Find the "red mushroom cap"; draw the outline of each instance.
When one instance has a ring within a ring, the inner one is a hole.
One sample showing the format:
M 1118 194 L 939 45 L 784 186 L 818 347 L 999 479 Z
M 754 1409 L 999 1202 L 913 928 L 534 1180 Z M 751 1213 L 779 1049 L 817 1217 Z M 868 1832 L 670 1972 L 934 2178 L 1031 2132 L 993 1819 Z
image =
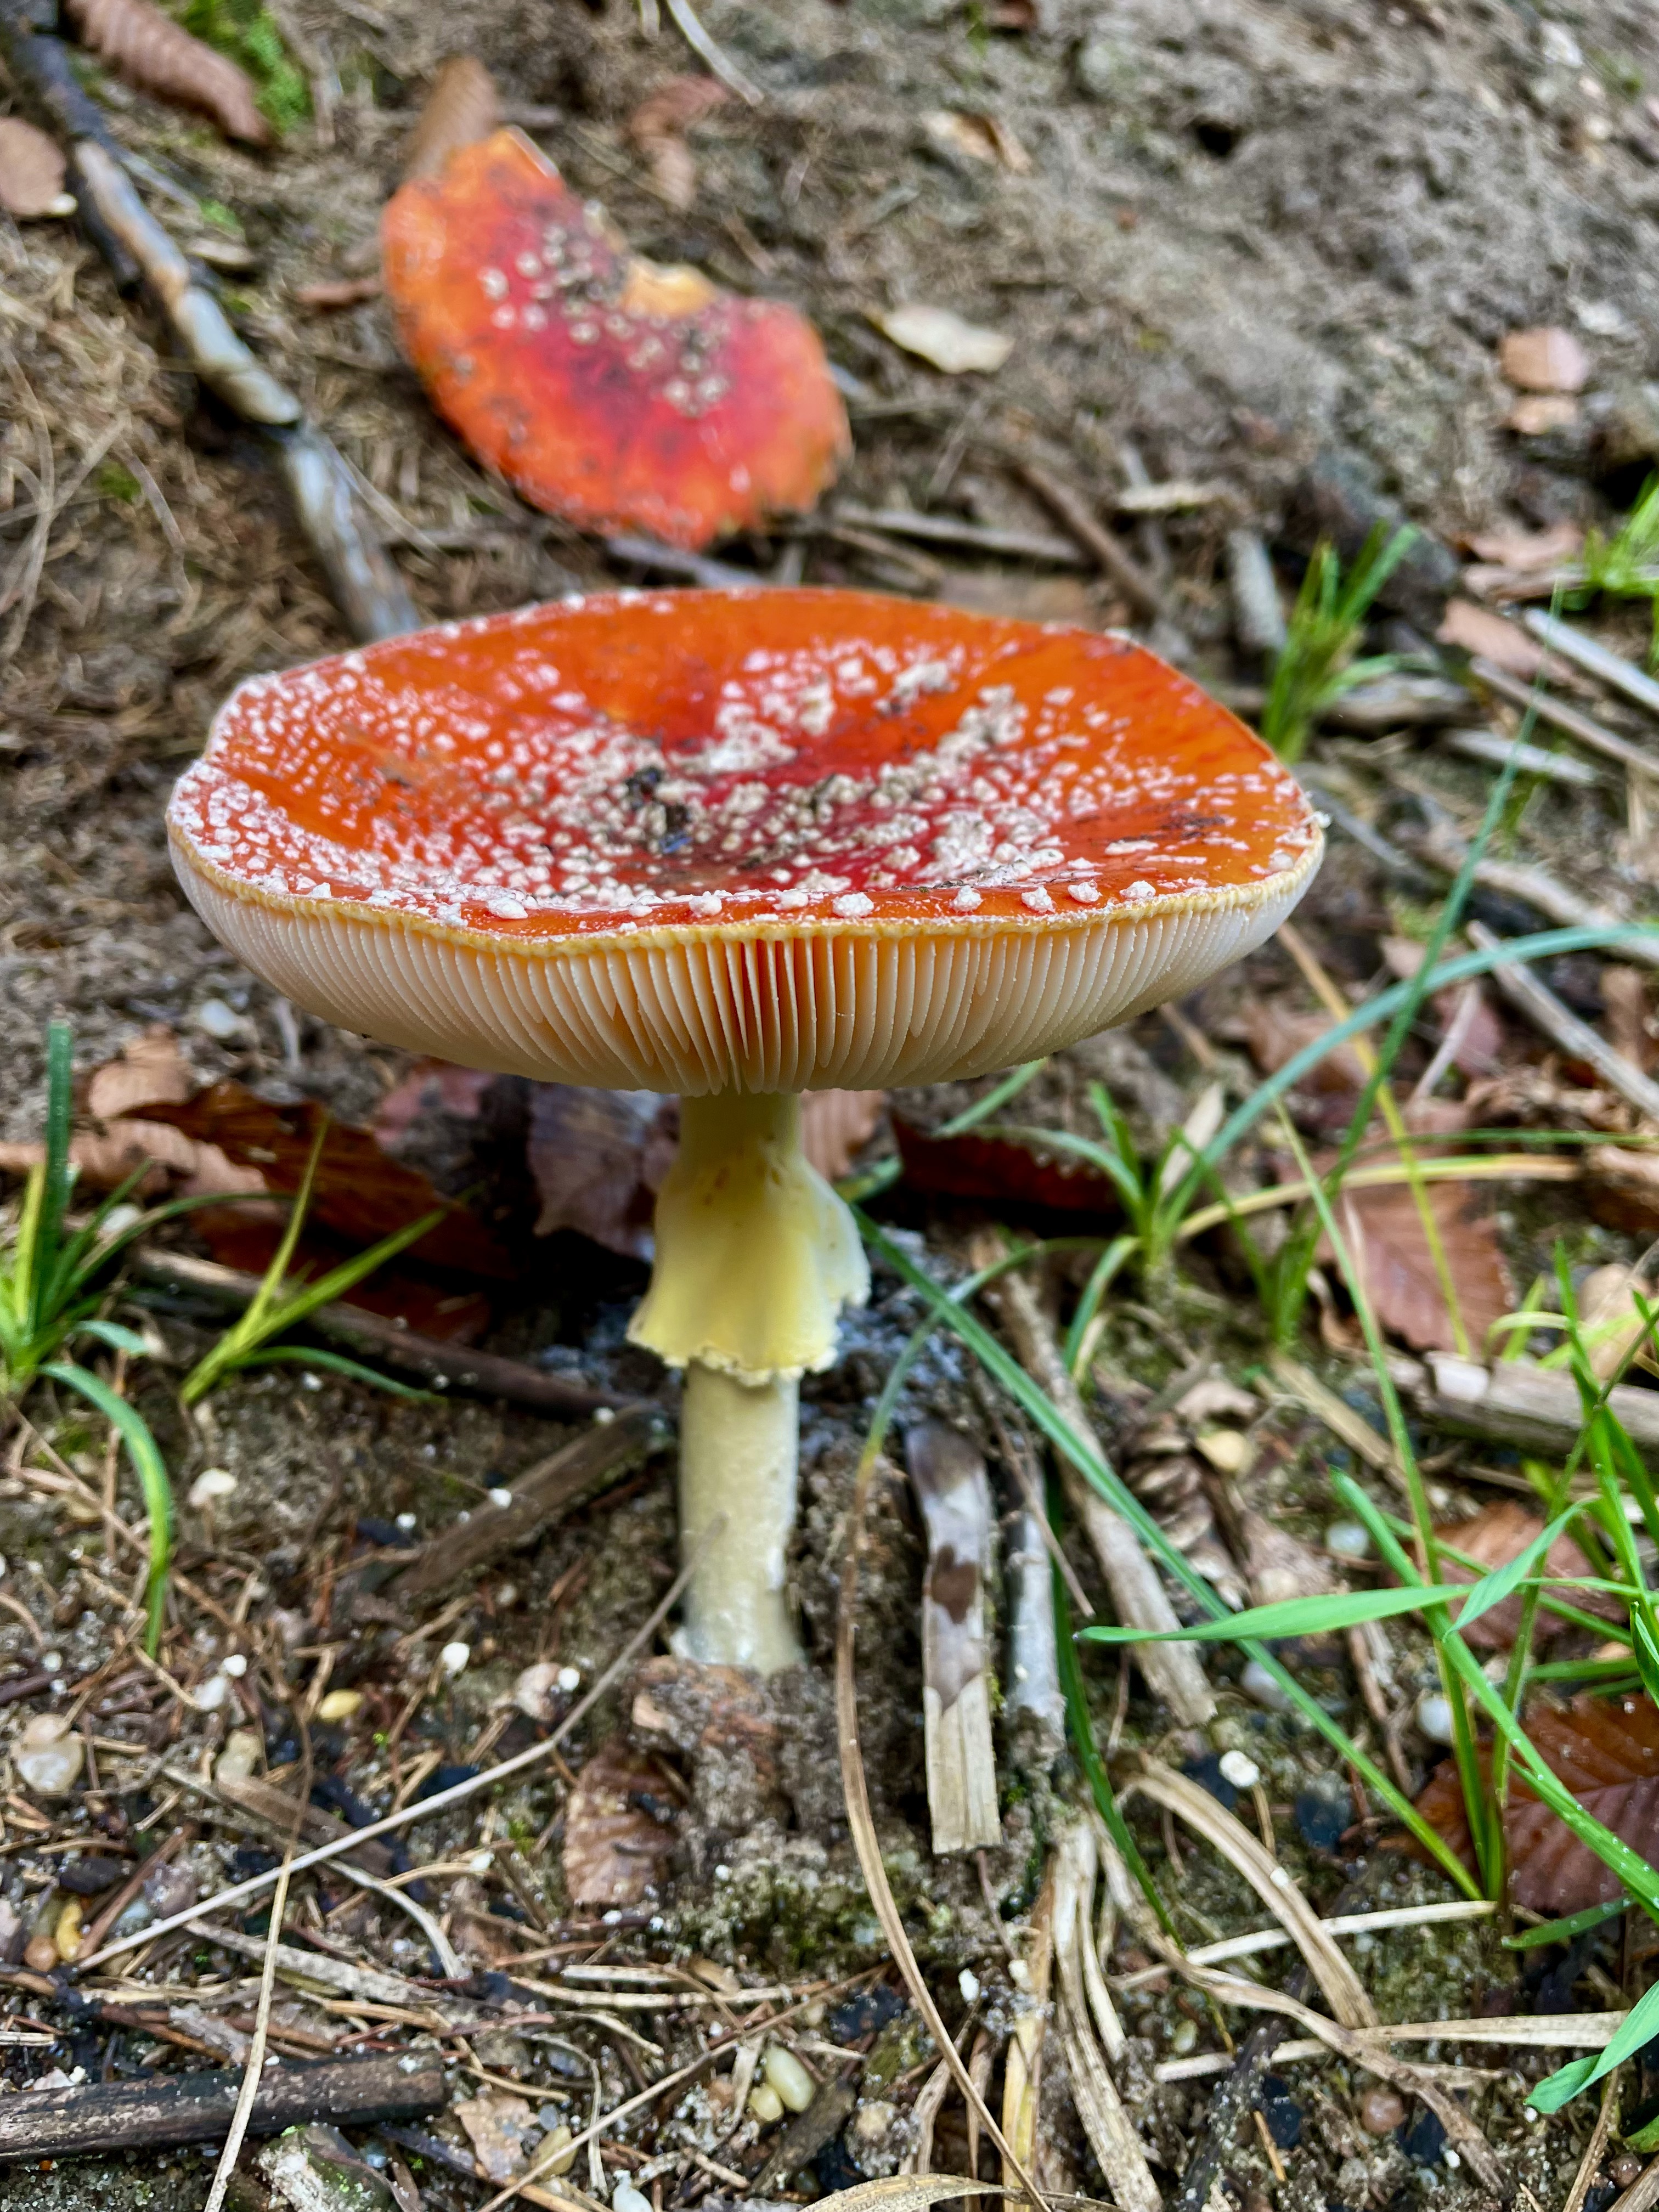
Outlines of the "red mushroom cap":
M 641 527 L 666 543 L 693 548 L 780 513 L 810 508 L 851 447 L 846 417 L 816 331 L 790 307 L 722 293 L 690 268 L 663 268 L 634 257 L 597 209 L 570 192 L 550 162 L 518 132 L 506 129 L 453 155 L 440 173 L 405 183 L 382 215 L 384 279 L 406 350 L 441 412 L 471 447 L 538 506 L 599 532 Z
M 459 1062 L 552 1079 L 686 1091 L 875 1087 L 983 1073 L 1070 1042 L 1188 989 L 1272 933 L 1316 866 L 1322 837 L 1299 787 L 1256 738 L 1187 679 L 1127 640 L 858 593 L 763 591 L 619 594 L 451 624 L 244 684 L 219 714 L 206 753 L 176 787 L 169 819 L 180 877 L 215 932 L 286 994 L 348 1027 Z

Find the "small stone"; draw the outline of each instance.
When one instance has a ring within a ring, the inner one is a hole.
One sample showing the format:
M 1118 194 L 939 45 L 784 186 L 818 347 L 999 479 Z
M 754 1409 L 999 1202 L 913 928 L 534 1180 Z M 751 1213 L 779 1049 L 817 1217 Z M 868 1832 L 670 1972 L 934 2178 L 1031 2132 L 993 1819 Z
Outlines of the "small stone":
M 1571 333 L 1559 326 L 1547 326 L 1510 331 L 1499 347 L 1500 372 L 1510 385 L 1523 391 L 1543 393 L 1576 393 L 1583 391 L 1589 378 L 1590 363 L 1584 348 Z
M 467 1667 L 471 1656 L 471 1647 L 465 1643 L 458 1641 L 445 1644 L 439 1656 L 439 1663 L 444 1674 L 452 1678 L 458 1677 Z
M 781 2119 L 785 2108 L 781 2100 L 768 2081 L 761 2080 L 751 2088 L 748 2100 L 749 2111 L 762 2126 L 772 2125 Z
M 554 1719 L 556 1709 L 553 1693 L 557 1685 L 560 1670 L 549 1662 L 538 1662 L 523 1669 L 515 1680 L 512 1694 L 514 1705 L 527 1717 L 545 1724 Z
M 1310 1848 L 1331 1853 L 1354 1819 L 1351 1790 L 1340 1775 L 1330 1774 L 1320 1777 L 1298 1793 L 1294 1802 L 1293 1815 L 1299 1834 Z
M 15 1771 L 26 1787 L 41 1796 L 61 1796 L 69 1794 L 79 1778 L 85 1761 L 85 1745 L 81 1736 L 70 1733 L 69 1720 L 59 1713 L 37 1715 L 26 1727 L 12 1758 Z
M 1240 1675 L 1240 1688 L 1252 1701 L 1267 1711 L 1281 1712 L 1290 1710 L 1291 1700 L 1264 1662 L 1253 1658 L 1247 1664 Z
M 567 1695 L 573 1693 L 580 1688 L 582 1678 L 579 1668 L 570 1665 L 565 1665 L 559 1668 L 556 1679 L 559 1690 Z
M 418 1517 L 413 1511 L 405 1511 L 395 1516 L 395 1526 L 406 1534 L 413 1532 L 418 1525 Z
M 52 1940 L 58 1960 L 66 1964 L 74 1961 L 80 1954 L 84 1907 L 82 1899 L 72 1896 L 64 1905 L 54 1925 Z
M 970 2005 L 976 2002 L 981 1992 L 981 1985 L 977 1977 L 969 1967 L 963 1967 L 958 1977 L 958 1987 L 963 2001 Z
M 1419 1731 L 1431 1741 L 1449 1746 L 1455 1741 L 1452 1711 L 1449 1699 L 1439 1691 L 1426 1692 L 1418 1699 L 1415 1710 L 1415 1720 Z
M 234 1680 L 246 1675 L 248 1662 L 246 1655 L 239 1652 L 231 1652 L 222 1660 L 221 1672 Z
M 496 1486 L 489 1489 L 488 1492 L 489 1502 L 499 1509 L 505 1510 L 510 1507 L 514 1501 L 514 1494 L 511 1489 L 502 1486 Z
M 0 1898 L 0 1966 L 9 1966 L 16 1964 L 22 1955 L 24 1939 L 22 1921 L 15 1906 L 8 1900 Z
M 25 1947 L 23 1959 L 25 1965 L 38 1974 L 52 1972 L 60 1963 L 56 1945 L 51 1935 L 43 1933 L 32 1937 Z
M 1370 2134 L 1379 2136 L 1392 2133 L 1405 2122 L 1407 2109 L 1404 2100 L 1395 2090 L 1386 2087 L 1376 2087 L 1367 2092 L 1361 2100 L 1359 2106 L 1360 2124 Z
M 195 1703 L 199 1711 L 210 1713 L 222 1710 L 232 1698 L 233 1692 L 230 1680 L 221 1673 L 210 1677 L 195 1693 Z
M 1234 1749 L 1223 1753 L 1218 1761 L 1218 1771 L 1224 1779 L 1239 1790 L 1255 1789 L 1261 1780 L 1261 1769 L 1243 1751 Z
M 652 2201 L 630 2182 L 623 2179 L 616 2185 L 611 2196 L 612 2212 L 653 2212 Z
M 328 1692 L 319 1702 L 317 1710 L 317 1718 L 325 1724 L 342 1723 L 353 1717 L 364 1705 L 364 1694 L 360 1691 L 349 1688 L 341 1688 Z
M 187 1502 L 192 1509 L 199 1510 L 233 1493 L 237 1487 L 237 1478 L 223 1468 L 213 1468 L 205 1470 L 195 1479 L 187 1494 Z
M 1198 2033 L 1196 2023 L 1184 2015 L 1175 2026 L 1170 2036 L 1170 2049 L 1177 2057 L 1188 2055 L 1195 2047 Z
M 1372 1540 L 1369 1530 L 1358 1521 L 1343 1520 L 1329 1523 L 1324 1533 L 1325 1547 L 1329 1552 L 1342 1559 L 1362 1559 L 1370 1557 L 1372 1548 Z
M 156 1869 L 144 1881 L 143 1894 L 156 1917 L 169 1918 L 194 1906 L 200 1893 L 197 1875 L 189 1868 L 169 1864 Z
M 1256 1455 L 1256 1448 L 1249 1437 L 1236 1429 L 1217 1427 L 1202 1431 L 1194 1437 L 1195 1448 L 1218 1473 L 1236 1478 L 1248 1472 Z
M 797 2113 L 805 2111 L 812 2100 L 817 2086 L 799 2059 L 782 2045 L 772 2044 L 768 2047 L 762 2064 L 765 2077 L 787 2108 Z
M 1608 2170 L 1610 2179 L 1621 2190 L 1630 2188 L 1644 2170 L 1644 2161 L 1633 2153 L 1625 2152 L 1616 2156 L 1610 2163 Z
M 217 1786 L 232 1788 L 252 1778 L 258 1770 L 262 1746 L 261 1736 L 252 1729 L 238 1729 L 230 1733 L 214 1767 L 214 1780 Z
M 203 1000 L 195 1010 L 192 1018 L 195 1025 L 216 1041 L 226 1042 L 240 1034 L 245 1025 L 244 1018 L 221 999 L 209 998 Z

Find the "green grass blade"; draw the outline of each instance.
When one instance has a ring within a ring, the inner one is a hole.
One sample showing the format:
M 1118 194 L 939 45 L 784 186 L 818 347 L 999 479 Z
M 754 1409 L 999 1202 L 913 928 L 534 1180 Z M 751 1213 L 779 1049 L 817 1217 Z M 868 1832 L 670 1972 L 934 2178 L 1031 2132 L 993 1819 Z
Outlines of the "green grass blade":
M 1252 1638 L 1277 1641 L 1330 1632 L 1418 1610 L 1425 1605 L 1461 1596 L 1467 1585 L 1419 1585 L 1334 1592 L 1246 1608 L 1233 1614 L 1176 1630 L 1156 1632 L 1111 1625 L 1089 1625 L 1079 1632 L 1085 1640 L 1115 1644 L 1184 1641 L 1240 1643 Z
M 1076 1376 L 1079 1362 L 1091 1325 L 1112 1280 L 1139 1246 L 1139 1239 L 1132 1236 L 1120 1236 L 1109 1244 L 1097 1262 L 1079 1299 L 1063 1346 L 1063 1356 L 1067 1371 Z
M 1540 2113 L 1551 2114 L 1634 2055 L 1659 2032 L 1659 1984 L 1655 1984 L 1638 2000 L 1602 2051 L 1580 2058 L 1541 2081 L 1528 2093 L 1528 2104 Z
M 1065 1580 L 1056 1567 L 1052 1568 L 1058 1669 L 1073 1748 L 1094 1801 L 1109 1834 L 1166 1934 L 1177 1940 L 1175 1923 L 1120 1808 L 1107 1770 L 1094 1738 L 1085 1682 L 1077 1652 Z
M 143 1337 L 135 1331 L 122 1325 L 105 1319 L 94 1318 L 76 1322 L 70 1334 L 89 1336 L 109 1347 L 135 1358 L 145 1356 L 149 1348 Z
M 1609 1901 L 1594 1905 L 1564 1917 L 1553 1919 L 1500 1938 L 1504 1948 L 1522 1950 L 1569 1942 L 1579 1935 L 1631 1910 L 1632 1900 L 1624 1896 Z
M 86 1401 L 112 1422 L 121 1436 L 138 1479 L 149 1522 L 146 1650 L 153 1657 L 159 1647 L 172 1547 L 173 1497 L 165 1462 L 154 1435 L 137 1411 L 94 1374 L 74 1363 L 54 1360 L 41 1371 Z
M 395 1397 L 413 1401 L 434 1402 L 439 1395 L 390 1376 L 347 1356 L 325 1348 L 277 1345 L 247 1354 L 238 1364 L 240 1370 L 277 1364 L 293 1364 L 306 1368 L 324 1370 L 371 1385 Z

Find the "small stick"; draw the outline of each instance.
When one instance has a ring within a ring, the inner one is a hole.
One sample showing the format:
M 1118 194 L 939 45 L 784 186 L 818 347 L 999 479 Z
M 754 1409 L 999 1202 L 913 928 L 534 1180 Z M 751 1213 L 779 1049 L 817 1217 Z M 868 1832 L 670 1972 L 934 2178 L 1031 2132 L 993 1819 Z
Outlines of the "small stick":
M 568 1415 L 621 1409 L 641 1403 L 606 1391 L 575 1384 L 513 1359 L 439 1341 L 398 1327 L 393 1321 L 355 1306 L 331 1303 L 307 1316 L 307 1325 L 320 1334 L 441 1385 L 452 1384 L 551 1413 Z M 198 1293 L 221 1305 L 238 1308 L 250 1304 L 260 1288 L 259 1278 L 182 1252 L 148 1248 L 132 1255 L 133 1272 L 150 1279 Z
M 1080 497 L 1035 461 L 1019 458 L 1014 464 L 1019 474 L 1088 550 L 1139 617 L 1157 619 L 1164 611 L 1160 593 L 1109 532 L 1101 525 Z
M 931 1420 L 915 1424 L 905 1436 L 906 1460 L 927 1533 L 928 1560 L 922 1595 L 922 1642 L 926 1778 L 935 1855 L 1001 1845 L 985 1626 L 984 1590 L 991 1566 L 993 1515 L 985 1462 L 971 1441 L 942 1422 Z
M 1539 720 L 1550 723 L 1588 749 L 1630 770 L 1651 778 L 1659 777 L 1659 757 L 1605 726 L 1581 709 L 1534 690 L 1522 680 L 1484 658 L 1477 657 L 1470 662 L 1470 672 L 1485 688 L 1520 709 L 1533 711 Z
M 983 526 L 953 517 L 920 513 L 902 508 L 874 509 L 839 502 L 827 520 L 943 544 L 957 545 L 989 554 L 1046 562 L 1057 566 L 1079 567 L 1087 565 L 1073 540 L 1028 532 Z
M 1582 2212 L 1618 2113 L 1619 2092 L 1623 2071 L 1622 2067 L 1615 2067 L 1604 2080 L 1597 2120 L 1561 2212 Z
M 1561 927 L 1619 927 L 1625 918 L 1570 890 L 1538 866 L 1482 858 L 1475 866 L 1474 881 L 1484 887 L 1519 898 Z M 1443 873 L 1455 876 L 1467 856 L 1467 847 L 1443 822 L 1419 847 L 1424 859 Z M 1628 947 L 1627 959 L 1659 969 L 1659 935 L 1648 941 L 1635 938 Z
M 1606 689 L 1615 691 L 1654 714 L 1659 714 L 1659 684 L 1632 662 L 1557 618 L 1533 610 L 1523 617 L 1526 629 L 1542 643 L 1590 675 Z
M 1568 1057 L 1585 1063 L 1649 1121 L 1659 1123 L 1659 1086 L 1571 1012 L 1528 967 L 1504 963 L 1490 970 L 1498 992 Z M 1466 927 L 1470 941 L 1482 951 L 1491 951 L 1503 941 L 1479 921 L 1470 921 Z
M 1030 1715 L 1041 1731 L 1057 1743 L 1063 1735 L 1065 1707 L 1059 1680 L 1051 1565 L 1037 1516 L 1028 1508 L 1018 1517 L 1015 1543 L 1007 1560 L 1012 1592 L 1009 1640 L 1009 1675 L 1006 1698 L 1011 1717 Z
M 291 1847 L 280 1869 L 270 1909 L 270 1936 L 262 1971 L 256 2012 L 239 2095 L 207 2201 L 205 2212 L 221 2212 L 252 2117 L 262 2079 L 274 1990 L 283 1919 L 286 1911 L 292 1862 Z
M 1423 1364 L 1401 1359 L 1395 1367 L 1395 1380 L 1425 1420 L 1446 1429 L 1513 1445 L 1541 1456 L 1564 1457 L 1583 1431 L 1583 1414 L 1577 1384 L 1570 1375 L 1533 1368 L 1518 1362 L 1500 1362 L 1490 1367 L 1451 1355 L 1431 1353 Z M 1608 1392 L 1607 1406 L 1649 1468 L 1659 1468 L 1659 1393 L 1621 1383 Z

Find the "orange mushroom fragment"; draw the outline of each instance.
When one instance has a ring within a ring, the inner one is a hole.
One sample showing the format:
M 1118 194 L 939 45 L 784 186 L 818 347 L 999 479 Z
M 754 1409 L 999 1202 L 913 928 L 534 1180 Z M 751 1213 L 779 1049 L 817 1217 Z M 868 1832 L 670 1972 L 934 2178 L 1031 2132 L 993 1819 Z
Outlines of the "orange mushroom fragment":
M 292 1000 L 357 1031 L 459 1063 L 552 1080 L 681 1093 L 682 1150 L 658 1200 L 654 1275 L 631 1333 L 683 1372 L 682 1537 L 699 1563 L 687 1596 L 686 1644 L 697 1657 L 772 1671 L 799 1657 L 784 1572 L 795 1503 L 799 1376 L 834 1362 L 839 1307 L 864 1297 L 868 1279 L 851 1213 L 801 1154 L 799 1093 L 970 1078 L 1056 1048 L 1187 991 L 1268 936 L 1310 881 L 1322 841 L 1299 787 L 1255 737 L 1184 678 L 1127 640 L 854 593 L 784 591 L 618 594 L 457 623 L 245 684 L 219 714 L 205 755 L 179 781 L 168 817 L 177 867 L 191 900 L 221 939 Z
M 408 181 L 388 203 L 382 218 L 384 276 L 405 349 L 439 410 L 481 459 L 496 468 L 533 504 L 597 532 L 641 529 L 666 544 L 694 549 L 776 515 L 810 509 L 851 449 L 847 418 L 816 331 L 790 307 L 726 294 L 690 267 L 663 267 L 633 255 L 599 209 L 568 191 L 554 166 L 520 132 L 505 129 L 451 155 L 440 173 Z

